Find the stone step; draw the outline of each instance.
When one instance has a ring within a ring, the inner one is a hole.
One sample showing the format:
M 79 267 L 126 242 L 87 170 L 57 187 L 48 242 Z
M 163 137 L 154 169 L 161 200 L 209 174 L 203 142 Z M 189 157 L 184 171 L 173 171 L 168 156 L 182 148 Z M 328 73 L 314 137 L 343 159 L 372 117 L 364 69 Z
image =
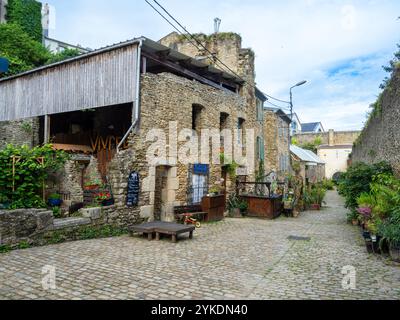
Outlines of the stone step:
M 71 217 L 73 218 L 55 219 L 54 222 L 54 229 L 57 230 L 71 227 L 75 227 L 85 225 L 90 225 L 91 223 L 91 219 L 89 218 L 75 217 Z

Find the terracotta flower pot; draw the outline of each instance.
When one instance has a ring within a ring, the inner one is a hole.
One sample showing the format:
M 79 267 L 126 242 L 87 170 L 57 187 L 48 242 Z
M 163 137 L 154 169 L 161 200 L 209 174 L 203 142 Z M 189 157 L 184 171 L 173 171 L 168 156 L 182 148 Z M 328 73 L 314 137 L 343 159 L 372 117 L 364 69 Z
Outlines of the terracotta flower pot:
M 312 204 L 310 208 L 312 210 L 316 211 L 320 211 L 321 207 L 319 204 Z

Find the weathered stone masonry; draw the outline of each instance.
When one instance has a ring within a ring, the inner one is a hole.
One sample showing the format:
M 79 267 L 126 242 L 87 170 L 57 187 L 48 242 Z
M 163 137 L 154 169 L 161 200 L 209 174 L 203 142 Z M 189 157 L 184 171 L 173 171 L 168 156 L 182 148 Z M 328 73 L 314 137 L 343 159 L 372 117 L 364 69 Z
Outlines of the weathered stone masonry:
M 134 170 L 139 171 L 141 178 L 141 192 L 139 208 L 135 209 L 141 218 L 154 219 L 154 207 L 156 203 L 156 166 L 149 166 L 146 157 L 148 149 L 154 141 L 145 142 L 150 129 L 161 129 L 166 135 L 168 147 L 170 142 L 169 137 L 170 122 L 177 122 L 177 128 L 178 134 L 182 129 L 192 129 L 192 109 L 194 105 L 203 107 L 197 129 L 220 129 L 220 114 L 223 112 L 229 115 L 225 127 L 235 131 L 237 124 L 237 117 L 247 118 L 245 111 L 246 107 L 245 100 L 235 93 L 225 90 L 220 90 L 167 73 L 157 74 L 143 74 L 141 80 L 141 116 L 139 132 L 132 134 L 129 140 L 129 149 L 118 154 L 110 165 L 110 175 L 117 206 L 124 207 L 126 199 L 126 180 L 130 172 Z M 161 192 L 165 206 L 161 211 L 165 220 L 173 220 L 173 206 L 185 204 L 187 200 L 188 176 L 188 165 L 171 163 L 168 161 L 157 165 L 164 167 L 167 180 L 166 184 Z M 221 165 L 210 165 L 210 186 L 221 177 Z M 179 142 L 177 147 L 178 149 L 187 142 Z M 167 156 L 170 148 L 166 148 Z
M 400 92 L 400 71 L 398 70 L 393 77 L 387 89 L 384 91 L 380 100 L 380 107 L 375 116 L 373 116 L 364 129 L 360 137 L 356 142 L 353 149 L 352 162 L 365 162 L 370 164 L 382 161 L 388 161 L 392 166 L 397 175 L 400 177 Z

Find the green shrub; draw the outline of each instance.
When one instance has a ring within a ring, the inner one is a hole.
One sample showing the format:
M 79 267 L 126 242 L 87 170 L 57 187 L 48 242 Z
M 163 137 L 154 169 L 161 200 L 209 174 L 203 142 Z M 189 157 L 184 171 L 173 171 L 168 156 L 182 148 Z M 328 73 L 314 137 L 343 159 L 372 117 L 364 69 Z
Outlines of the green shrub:
M 344 196 L 345 200 L 346 207 L 350 209 L 356 209 L 358 206 L 357 200 L 361 194 L 365 193 L 369 193 L 371 190 L 371 186 L 370 186 L 373 181 L 373 177 L 385 173 L 392 174 L 392 170 L 390 165 L 386 162 L 382 162 L 377 164 L 372 165 L 368 165 L 364 163 L 357 163 L 353 165 L 349 168 L 347 172 L 342 175 L 340 180 L 338 190 L 341 195 Z
M 53 150 L 52 145 L 45 145 L 40 147 L 30 148 L 26 146 L 17 147 L 9 144 L 4 149 L 0 150 L 0 198 L 9 199 L 11 203 L 9 209 L 28 208 L 44 208 L 46 205 L 42 198 L 43 186 L 47 179 L 49 174 L 60 169 L 68 158 L 67 154 L 61 151 Z
M 322 182 L 322 187 L 327 190 L 331 191 L 334 190 L 335 184 L 332 180 L 328 179 L 324 179 L 323 184 Z

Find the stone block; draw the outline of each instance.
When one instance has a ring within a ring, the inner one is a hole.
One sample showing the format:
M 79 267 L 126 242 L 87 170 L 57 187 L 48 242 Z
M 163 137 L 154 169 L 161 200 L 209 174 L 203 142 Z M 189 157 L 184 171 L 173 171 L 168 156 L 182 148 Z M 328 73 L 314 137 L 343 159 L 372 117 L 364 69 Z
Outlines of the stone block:
M 140 209 L 140 217 L 143 218 L 149 218 L 153 217 L 154 213 L 154 206 L 150 205 L 151 206 L 142 206 Z
M 84 218 L 89 218 L 92 220 L 97 220 L 101 218 L 102 214 L 102 210 L 99 206 L 99 208 L 84 208 L 80 210 L 81 213 Z

